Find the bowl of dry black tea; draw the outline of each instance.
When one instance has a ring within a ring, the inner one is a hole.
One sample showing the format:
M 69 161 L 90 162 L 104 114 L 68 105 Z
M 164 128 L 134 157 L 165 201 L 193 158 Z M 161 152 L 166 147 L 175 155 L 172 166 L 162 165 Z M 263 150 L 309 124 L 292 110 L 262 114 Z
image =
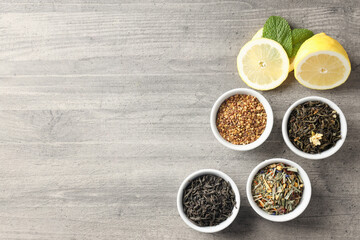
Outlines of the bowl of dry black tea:
M 213 106 L 210 116 L 210 123 L 213 134 L 218 141 L 225 146 L 231 149 L 239 151 L 247 151 L 257 147 L 264 143 L 270 134 L 273 126 L 273 114 L 272 109 L 268 101 L 259 93 L 251 89 L 243 88 L 238 88 L 228 91 L 219 97 Z
M 308 176 L 302 167 L 294 162 L 286 159 L 276 158 L 264 161 L 255 167 L 248 178 L 246 190 L 248 199 L 251 206 L 260 216 L 268 220 L 276 222 L 284 222 L 297 218 L 307 207 L 311 198 L 311 184 Z
M 185 223 L 190 227 L 200 232 L 209 233 L 219 232 L 229 226 L 235 219 L 239 211 L 240 205 L 240 193 L 234 181 L 226 174 L 220 171 L 212 169 L 204 169 L 193 173 L 184 180 L 179 189 L 177 197 L 177 206 L 179 214 Z
M 333 102 L 325 98 L 313 96 L 301 99 L 295 102 L 286 112 L 282 123 L 282 132 L 284 140 L 288 147 L 296 154 L 302 157 L 310 159 L 323 159 L 332 155 L 340 149 L 344 142 L 347 134 L 347 125 L 345 117 L 340 108 Z

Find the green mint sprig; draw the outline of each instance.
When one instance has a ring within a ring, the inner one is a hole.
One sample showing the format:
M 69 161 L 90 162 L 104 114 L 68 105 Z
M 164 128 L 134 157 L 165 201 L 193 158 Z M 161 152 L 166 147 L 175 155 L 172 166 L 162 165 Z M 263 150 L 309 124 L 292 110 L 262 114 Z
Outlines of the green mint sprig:
M 270 17 L 269 17 L 264 26 L 263 31 L 263 37 L 266 38 L 274 40 L 281 44 L 289 56 L 292 54 L 292 38 L 290 25 L 288 23 L 284 18 L 277 16 L 272 16 Z
M 285 50 L 289 58 L 294 57 L 302 44 L 309 38 L 314 35 L 312 31 L 305 29 L 295 29 L 291 30 L 290 26 L 287 21 L 283 18 L 279 16 L 270 16 L 266 22 L 263 29 L 263 37 L 274 40 L 281 44 Z

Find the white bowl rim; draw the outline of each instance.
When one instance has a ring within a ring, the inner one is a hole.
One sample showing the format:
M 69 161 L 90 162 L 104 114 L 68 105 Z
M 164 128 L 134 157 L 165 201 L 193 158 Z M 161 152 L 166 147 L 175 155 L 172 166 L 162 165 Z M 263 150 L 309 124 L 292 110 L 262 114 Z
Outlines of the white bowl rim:
M 248 178 L 246 188 L 247 197 L 250 204 L 254 211 L 262 217 L 268 220 L 275 222 L 284 222 L 289 221 L 294 219 L 303 213 L 303 212 L 307 207 L 310 202 L 312 191 L 310 179 L 305 171 L 301 166 L 294 162 L 290 160 L 281 158 L 273 158 L 264 161 L 259 164 L 253 169 Z M 280 162 L 292 166 L 298 169 L 298 172 L 302 179 L 304 183 L 304 188 L 302 197 L 298 206 L 294 210 L 289 213 L 282 215 L 271 215 L 267 213 L 259 207 L 257 205 L 254 200 L 252 195 L 251 190 L 252 181 L 257 172 L 261 169 L 271 164 Z
M 200 232 L 207 233 L 213 233 L 218 232 L 224 229 L 230 225 L 234 221 L 237 216 L 240 209 L 240 193 L 234 181 L 226 174 L 218 170 L 212 169 L 201 169 L 191 174 L 187 177 L 185 179 L 182 183 L 178 191 L 177 198 L 177 208 L 180 215 L 184 222 L 191 228 Z M 235 195 L 236 204 L 232 212 L 231 216 L 221 223 L 215 226 L 203 227 L 198 226 L 190 221 L 185 214 L 183 210 L 183 206 L 182 202 L 183 192 L 186 187 L 189 183 L 189 182 L 195 178 L 206 174 L 218 176 L 222 178 L 226 181 L 230 183 Z
M 298 100 L 291 105 L 285 113 L 282 123 L 282 135 L 284 140 L 286 144 L 291 150 L 293 152 L 297 155 L 304 158 L 316 160 L 323 159 L 329 157 L 337 152 L 341 147 L 345 141 L 347 134 L 347 124 L 345 116 L 341 109 L 333 102 L 327 98 L 316 96 L 308 96 L 310 97 L 305 97 Z M 336 142 L 335 146 L 321 153 L 315 154 L 306 153 L 296 148 L 291 142 L 288 135 L 287 126 L 288 121 L 290 114 L 295 107 L 307 101 L 319 101 L 323 102 L 327 104 L 338 113 L 340 118 L 341 132 L 341 139 Z
M 266 141 L 270 134 L 272 130 L 273 126 L 274 118 L 272 109 L 269 103 L 263 95 L 256 91 L 251 89 L 245 88 L 237 88 L 228 91 L 223 94 L 217 99 L 212 108 L 210 116 L 210 123 L 212 131 L 216 139 L 223 145 L 231 149 L 239 151 L 247 151 L 255 148 L 259 146 Z M 267 121 L 265 129 L 261 136 L 255 141 L 249 144 L 245 145 L 236 145 L 229 142 L 224 139 L 219 133 L 216 126 L 216 119 L 218 110 L 220 106 L 225 100 L 231 96 L 235 95 L 237 94 L 244 94 L 253 96 L 257 98 L 263 106 L 266 112 L 267 116 Z

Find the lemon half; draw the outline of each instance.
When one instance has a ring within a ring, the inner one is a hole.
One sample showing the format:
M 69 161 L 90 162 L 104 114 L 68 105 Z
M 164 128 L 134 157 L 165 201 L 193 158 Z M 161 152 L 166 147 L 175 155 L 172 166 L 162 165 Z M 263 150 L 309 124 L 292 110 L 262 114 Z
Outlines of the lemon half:
M 250 87 L 259 90 L 269 90 L 277 87 L 287 78 L 289 67 L 289 59 L 283 47 L 277 42 L 273 40 L 265 38 L 261 38 L 259 39 L 251 40 L 242 47 L 237 58 L 237 65 L 240 77 Z
M 294 60 L 294 73 L 295 77 L 300 83 L 306 87 L 319 90 L 332 89 L 344 83 L 347 79 L 350 73 L 351 69 L 350 61 L 346 52 L 339 42 L 323 33 L 315 35 L 304 42 L 301 46 Z
M 277 87 L 288 77 L 289 63 L 289 59 L 283 47 L 277 42 L 273 40 L 265 38 L 261 38 L 252 40 L 245 44 L 240 51 L 237 58 L 237 65 L 240 77 L 250 87 L 259 90 L 269 90 Z

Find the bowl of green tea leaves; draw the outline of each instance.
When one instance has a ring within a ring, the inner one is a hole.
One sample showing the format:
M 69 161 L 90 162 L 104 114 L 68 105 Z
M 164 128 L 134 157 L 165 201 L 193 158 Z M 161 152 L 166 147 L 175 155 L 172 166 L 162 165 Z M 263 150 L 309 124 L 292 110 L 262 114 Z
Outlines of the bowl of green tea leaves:
M 264 161 L 255 167 L 248 178 L 246 190 L 248 199 L 251 206 L 260 216 L 268 220 L 276 222 L 285 222 L 296 218 L 304 211 L 310 202 L 311 194 L 311 184 L 308 176 L 304 170 L 299 165 L 292 161 L 285 159 L 275 158 Z
M 239 212 L 240 204 L 240 194 L 236 185 L 230 177 L 224 173 L 220 171 L 212 169 L 204 169 L 193 173 L 184 180 L 179 189 L 177 199 L 177 207 L 180 215 L 184 222 L 190 227 L 200 232 L 211 233 L 217 232 L 222 230 L 229 226 L 234 220 Z
M 303 98 L 297 101 L 289 107 L 284 116 L 282 124 L 282 132 L 285 143 L 294 153 L 302 157 L 310 159 L 323 159 L 332 155 L 338 151 L 344 143 L 347 133 L 347 125 L 345 117 L 340 108 L 333 102 L 323 97 L 312 96 L 310 97 Z

